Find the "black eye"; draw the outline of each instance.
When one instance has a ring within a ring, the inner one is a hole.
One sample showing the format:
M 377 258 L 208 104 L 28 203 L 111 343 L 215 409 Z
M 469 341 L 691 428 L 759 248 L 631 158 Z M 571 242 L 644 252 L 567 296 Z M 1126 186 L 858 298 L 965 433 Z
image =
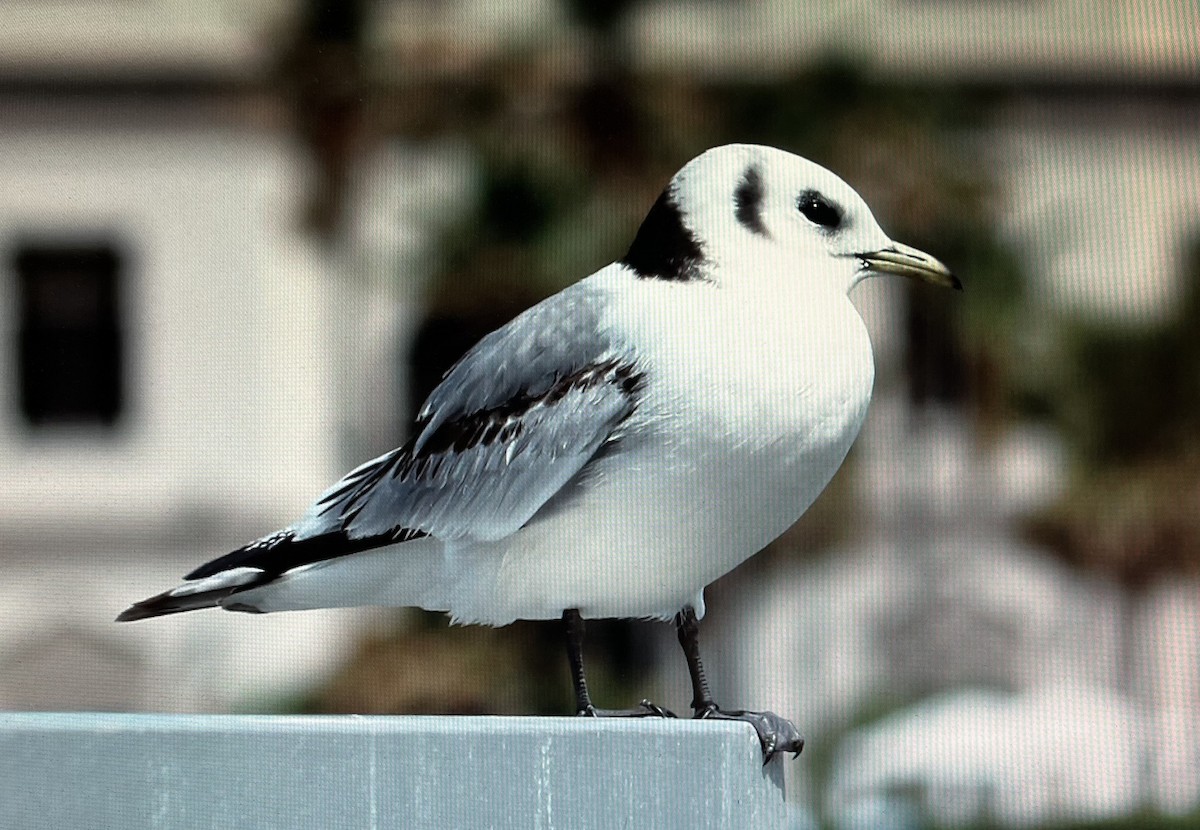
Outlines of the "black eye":
M 810 221 L 824 228 L 832 230 L 839 227 L 843 218 L 841 209 L 818 192 L 813 190 L 807 190 L 800 195 L 797 202 L 797 206 L 802 215 Z

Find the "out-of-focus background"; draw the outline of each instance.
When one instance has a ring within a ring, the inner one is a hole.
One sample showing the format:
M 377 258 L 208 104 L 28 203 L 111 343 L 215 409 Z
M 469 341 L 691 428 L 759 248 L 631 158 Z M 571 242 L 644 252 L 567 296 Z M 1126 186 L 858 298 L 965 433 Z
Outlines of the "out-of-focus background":
M 110 620 L 131 601 L 171 586 L 189 568 L 290 521 L 342 471 L 402 441 L 415 406 L 463 349 L 528 305 L 618 257 L 669 175 L 703 148 L 735 140 L 775 144 L 830 166 L 861 192 L 891 236 L 935 253 L 963 276 L 963 295 L 879 279 L 854 293 L 873 335 L 879 372 L 869 423 L 834 485 L 791 533 L 710 589 L 702 635 L 718 701 L 780 711 L 804 729 L 810 748 L 788 768 L 789 793 L 812 826 L 859 828 L 1092 826 L 1191 827 L 1200 818 L 1200 10 L 1194 2 L 705 1 L 272 0 L 256 3 L 7 0 L 0 8 L 0 709 L 567 713 L 571 697 L 557 627 L 525 622 L 503 630 L 450 629 L 440 616 L 364 609 L 256 616 L 208 612 L 119 627 Z M 601 705 L 626 706 L 646 695 L 684 712 L 691 694 L 669 625 L 593 624 L 587 650 Z

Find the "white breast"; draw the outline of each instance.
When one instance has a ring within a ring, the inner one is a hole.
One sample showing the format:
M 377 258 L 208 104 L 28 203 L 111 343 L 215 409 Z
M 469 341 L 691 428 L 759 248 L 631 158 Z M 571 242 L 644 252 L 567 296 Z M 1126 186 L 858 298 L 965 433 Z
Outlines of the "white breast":
M 843 460 L 864 419 L 873 380 L 873 361 L 863 322 L 845 296 L 777 297 L 761 302 L 723 295 L 716 286 L 681 286 L 650 281 L 620 295 L 613 305 L 614 326 L 623 326 L 638 349 L 646 379 L 645 393 L 618 452 L 592 466 L 589 480 L 572 495 L 568 511 L 557 505 L 510 539 L 505 548 L 492 600 L 505 607 L 501 617 L 550 617 L 577 606 L 587 616 L 670 617 L 712 581 L 752 555 L 791 526 L 823 490 Z M 800 315 L 794 303 L 802 300 L 823 304 Z

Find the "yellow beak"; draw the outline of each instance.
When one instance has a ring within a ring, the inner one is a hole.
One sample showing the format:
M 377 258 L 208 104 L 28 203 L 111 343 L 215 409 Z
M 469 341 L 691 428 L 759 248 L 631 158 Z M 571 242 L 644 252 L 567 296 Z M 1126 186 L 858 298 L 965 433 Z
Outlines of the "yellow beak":
M 889 248 L 857 255 L 866 266 L 867 270 L 878 273 L 889 273 L 908 277 L 943 287 L 962 291 L 962 283 L 941 261 L 915 248 L 894 242 Z

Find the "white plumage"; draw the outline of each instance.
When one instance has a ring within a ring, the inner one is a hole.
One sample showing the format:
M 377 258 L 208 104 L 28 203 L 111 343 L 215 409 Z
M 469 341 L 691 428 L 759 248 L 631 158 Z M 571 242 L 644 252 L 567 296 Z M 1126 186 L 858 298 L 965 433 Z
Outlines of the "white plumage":
M 123 620 L 213 605 L 239 610 L 270 611 L 356 605 L 415 606 L 447 612 L 457 621 L 495 625 L 563 616 L 673 618 L 690 607 L 703 616 L 703 588 L 778 537 L 811 505 L 841 464 L 865 417 L 875 370 L 865 329 L 846 292 L 871 273 L 892 272 L 958 288 L 957 280 L 935 259 L 889 240 L 859 196 L 835 174 L 797 156 L 763 146 L 733 145 L 712 149 L 683 167 L 654 205 L 625 256 L 526 312 L 482 341 L 453 368 L 422 409 L 412 442 L 362 466 L 329 489 L 296 524 L 195 570 L 181 587 L 132 606 Z

